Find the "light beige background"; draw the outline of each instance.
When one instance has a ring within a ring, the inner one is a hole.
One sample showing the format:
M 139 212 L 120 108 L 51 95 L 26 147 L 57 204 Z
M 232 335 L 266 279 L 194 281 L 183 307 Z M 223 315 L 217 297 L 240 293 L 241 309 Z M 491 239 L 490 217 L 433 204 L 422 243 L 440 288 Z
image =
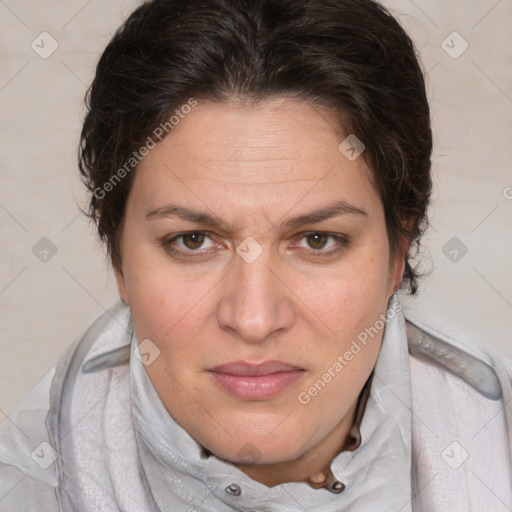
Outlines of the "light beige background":
M 0 421 L 55 362 L 65 349 L 91 322 L 117 299 L 115 284 L 93 230 L 79 211 L 86 197 L 78 177 L 77 144 L 84 112 L 82 99 L 93 76 L 98 57 L 120 23 L 139 2 L 124 0 L 54 1 L 0 0 L 0 123 L 2 138 L 0 154 L 0 215 L 1 239 L 0 276 L 0 391 Z M 470 3 L 462 0 L 389 0 L 384 4 L 392 8 L 417 42 L 428 77 L 436 142 L 434 157 L 435 200 L 430 211 L 432 227 L 424 241 L 423 259 L 432 274 L 423 284 L 413 306 L 456 332 L 462 332 L 469 342 L 511 357 L 512 262 L 512 177 L 509 166 L 512 159 L 512 1 L 482 0 Z M 52 241 L 58 251 L 45 262 L 37 258 L 32 249 L 44 236 Z M 33 41 L 39 52 L 49 51 L 51 40 L 39 34 L 47 31 L 59 46 L 46 60 L 30 47 Z M 468 49 L 457 58 L 453 58 L 464 46 L 467 41 Z M 461 243 L 468 249 L 462 258 Z

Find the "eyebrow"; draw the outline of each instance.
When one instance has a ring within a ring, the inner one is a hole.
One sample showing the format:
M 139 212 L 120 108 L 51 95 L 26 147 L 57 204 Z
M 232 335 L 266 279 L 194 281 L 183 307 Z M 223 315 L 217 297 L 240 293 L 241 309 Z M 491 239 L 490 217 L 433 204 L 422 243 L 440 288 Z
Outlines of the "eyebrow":
M 149 220 L 166 218 L 176 216 L 184 220 L 231 232 L 236 231 L 235 228 L 218 217 L 210 214 L 179 205 L 171 204 L 150 211 L 145 218 Z M 281 230 L 294 229 L 305 225 L 318 223 L 325 220 L 343 215 L 367 216 L 368 214 L 363 210 L 359 208 L 342 201 L 338 201 L 326 207 L 288 219 L 279 224 Z

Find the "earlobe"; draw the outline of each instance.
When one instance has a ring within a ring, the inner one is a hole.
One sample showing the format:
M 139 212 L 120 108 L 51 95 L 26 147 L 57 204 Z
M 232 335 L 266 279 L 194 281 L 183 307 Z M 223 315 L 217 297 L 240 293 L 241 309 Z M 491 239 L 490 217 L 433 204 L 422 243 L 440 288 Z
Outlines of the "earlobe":
M 400 287 L 401 282 L 405 267 L 405 260 L 401 253 L 395 257 L 395 260 L 391 266 L 389 271 L 388 278 L 388 287 L 387 292 L 388 300 L 391 295 L 397 292 Z
M 113 269 L 116 280 L 118 292 L 121 299 L 124 304 L 128 305 L 128 301 L 126 285 L 125 278 L 122 271 L 118 266 L 114 265 Z
M 406 260 L 408 253 L 410 245 L 410 241 L 402 236 L 399 254 L 396 255 L 396 259 L 393 266 L 393 271 L 391 276 L 390 289 L 389 291 L 392 293 L 396 293 L 400 287 L 405 269 L 406 264 Z M 410 229 L 410 222 L 404 225 L 408 229 Z
M 405 268 L 405 256 L 404 254 L 401 258 L 401 263 L 399 266 L 399 273 L 398 270 L 394 277 L 392 285 L 392 293 L 396 293 L 400 287 L 402 280 Z

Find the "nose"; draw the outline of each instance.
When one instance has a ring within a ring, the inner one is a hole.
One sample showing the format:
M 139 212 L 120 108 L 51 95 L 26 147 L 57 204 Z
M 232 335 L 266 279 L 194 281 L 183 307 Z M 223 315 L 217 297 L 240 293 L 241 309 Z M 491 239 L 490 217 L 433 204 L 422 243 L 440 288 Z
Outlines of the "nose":
M 293 306 L 293 293 L 287 286 L 279 274 L 278 265 L 272 265 L 271 257 L 264 252 L 254 261 L 250 264 L 241 257 L 236 257 L 231 272 L 227 273 L 217 312 L 217 320 L 220 328 L 234 334 L 244 341 L 254 343 L 263 341 L 273 334 L 290 329 L 295 317 L 295 310 Z

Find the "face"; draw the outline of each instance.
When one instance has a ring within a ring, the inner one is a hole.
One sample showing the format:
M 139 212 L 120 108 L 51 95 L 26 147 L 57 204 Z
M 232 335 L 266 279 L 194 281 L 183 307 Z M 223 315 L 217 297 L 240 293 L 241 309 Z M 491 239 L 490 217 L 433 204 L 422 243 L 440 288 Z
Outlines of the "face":
M 145 369 L 168 412 L 199 443 L 221 458 L 237 463 L 246 461 L 248 449 L 261 464 L 280 464 L 303 457 L 344 425 L 348 431 L 350 413 L 377 359 L 382 336 L 382 330 L 349 359 L 344 356 L 362 331 L 378 323 L 379 315 L 385 314 L 389 297 L 398 286 L 403 268 L 402 258 L 391 263 L 383 207 L 369 179 L 369 170 L 362 157 L 349 161 L 337 147 L 347 136 L 337 131 L 333 119 L 304 102 L 283 98 L 255 106 L 232 103 L 199 102 L 139 164 L 128 201 L 121 240 L 122 271 L 116 271 L 120 295 L 130 307 L 138 342 L 148 339 L 160 349 L 160 355 Z M 271 361 L 282 363 L 258 368 L 241 365 L 218 369 L 220 365 L 243 362 L 254 365 Z

